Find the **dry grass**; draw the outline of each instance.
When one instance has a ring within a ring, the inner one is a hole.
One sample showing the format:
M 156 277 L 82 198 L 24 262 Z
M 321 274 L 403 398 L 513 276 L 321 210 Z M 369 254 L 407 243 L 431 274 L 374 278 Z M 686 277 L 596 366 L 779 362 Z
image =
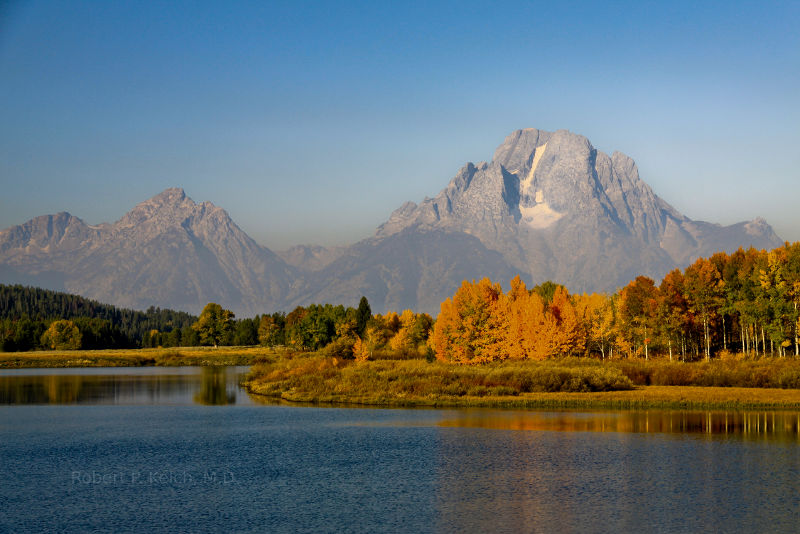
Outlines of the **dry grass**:
M 779 389 L 795 383 L 790 379 L 800 367 L 800 362 L 716 362 L 697 364 L 633 361 L 610 362 L 582 359 L 570 359 L 541 362 L 507 362 L 477 366 L 467 366 L 417 360 L 383 360 L 358 363 L 317 354 L 281 354 L 254 366 L 245 384 L 249 392 L 295 402 L 338 403 L 407 406 L 478 406 L 552 408 L 715 408 L 738 409 L 763 408 L 800 408 L 800 389 Z M 644 382 L 689 382 L 693 380 L 726 387 L 683 385 L 633 385 Z M 736 381 L 774 385 L 770 388 L 729 387 Z
M 618 369 L 637 385 L 691 386 L 718 387 L 769 388 L 800 388 L 800 360 L 792 358 L 765 358 L 756 360 L 732 359 L 719 359 L 688 363 L 664 360 L 619 360 L 606 363 Z
M 581 392 L 629 389 L 633 387 L 631 382 L 616 369 L 597 367 L 561 366 L 556 362 L 543 363 L 525 362 L 506 362 L 480 366 L 467 366 L 420 360 L 381 360 L 356 363 L 319 354 L 283 355 L 254 366 L 246 383 L 249 390 L 256 393 L 286 399 L 317 402 L 434 403 L 448 399 L 515 397 L 534 392 L 576 391 Z
M 614 408 L 721 408 L 741 409 L 760 408 L 800 408 L 800 390 L 791 389 L 746 388 L 731 387 L 663 386 L 638 386 L 632 390 L 595 393 L 558 393 L 532 394 L 524 397 L 526 407 L 584 407 L 588 406 Z
M 275 356 L 280 350 L 262 347 L 182 347 L 176 348 L 137 349 L 82 351 L 43 351 L 0 353 L 0 368 L 32 368 L 83 367 L 124 367 L 147 366 L 204 366 L 251 365 Z

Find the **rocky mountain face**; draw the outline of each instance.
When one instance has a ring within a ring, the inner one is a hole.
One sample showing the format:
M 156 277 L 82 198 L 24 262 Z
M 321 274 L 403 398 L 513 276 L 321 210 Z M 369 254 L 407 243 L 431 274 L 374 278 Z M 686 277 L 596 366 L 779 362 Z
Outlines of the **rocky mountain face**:
M 0 279 L 7 283 L 23 283 L 66 291 L 120 306 L 141 309 L 154 305 L 198 313 L 207 302 L 213 301 L 245 314 L 263 312 L 265 307 L 280 307 L 295 277 L 295 271 L 272 252 L 260 246 L 236 226 L 225 211 L 208 202 L 196 204 L 180 189 L 169 189 L 141 203 L 115 223 L 92 227 L 68 214 L 39 217 L 27 223 L 0 232 Z
M 613 291 L 640 273 L 658 279 L 672 268 L 686 265 L 698 257 L 742 247 L 772 248 L 782 243 L 765 221 L 759 219 L 726 227 L 688 219 L 655 194 L 640 177 L 635 162 L 618 151 L 610 156 L 595 149 L 585 137 L 563 130 L 553 132 L 528 129 L 515 131 L 498 147 L 491 163 L 467 164 L 435 198 L 425 200 L 418 205 L 406 202 L 377 230 L 376 239 L 383 239 L 402 231 L 446 230 L 475 236 L 490 250 L 497 251 L 520 272 L 528 274 L 535 283 L 550 279 L 561 282 L 574 291 Z
M 411 309 L 438 314 L 439 303 L 454 292 L 462 280 L 488 276 L 505 284 L 518 273 L 528 282 L 559 281 L 574 291 L 613 291 L 641 273 L 658 280 L 671 269 L 721 250 L 732 251 L 739 247 L 773 248 L 783 243 L 762 218 L 725 227 L 687 218 L 657 196 L 639 176 L 634 160 L 616 151 L 611 157 L 593 148 L 586 138 L 564 130 L 553 132 L 528 129 L 515 131 L 496 150 L 491 163 L 466 164 L 436 197 L 401 205 L 371 238 L 347 247 L 298 246 L 278 254 L 258 245 L 235 225 L 225 211 L 207 202 L 196 204 L 179 189 L 170 189 L 140 204 L 116 223 L 91 226 L 66 213 L 40 217 L 0 232 L 0 282 L 29 284 L 76 293 L 120 306 L 144 308 L 154 305 L 198 313 L 207 302 L 215 301 L 245 317 L 320 301 L 354 306 L 366 294 L 374 311 Z

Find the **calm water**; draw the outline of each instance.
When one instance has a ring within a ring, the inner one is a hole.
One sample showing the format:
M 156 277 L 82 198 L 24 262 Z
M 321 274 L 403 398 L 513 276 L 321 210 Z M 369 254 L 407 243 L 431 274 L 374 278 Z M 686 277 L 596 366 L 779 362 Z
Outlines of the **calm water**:
M 796 532 L 800 500 L 800 414 L 793 412 L 556 412 L 480 410 L 401 410 L 296 407 L 262 404 L 236 387 L 240 369 L 105 369 L 0 371 L 0 531 L 219 532 L 399 532 Z

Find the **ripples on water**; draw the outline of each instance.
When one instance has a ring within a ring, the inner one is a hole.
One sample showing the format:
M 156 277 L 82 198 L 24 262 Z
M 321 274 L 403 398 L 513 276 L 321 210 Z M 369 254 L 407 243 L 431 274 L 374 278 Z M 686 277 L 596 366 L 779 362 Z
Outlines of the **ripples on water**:
M 552 412 L 515 410 L 412 410 L 307 408 L 261 405 L 236 386 L 243 369 L 116 369 L 7 371 L 0 373 L 0 531 L 285 532 L 796 532 L 800 472 L 799 417 L 797 412 L 713 412 L 645 411 Z

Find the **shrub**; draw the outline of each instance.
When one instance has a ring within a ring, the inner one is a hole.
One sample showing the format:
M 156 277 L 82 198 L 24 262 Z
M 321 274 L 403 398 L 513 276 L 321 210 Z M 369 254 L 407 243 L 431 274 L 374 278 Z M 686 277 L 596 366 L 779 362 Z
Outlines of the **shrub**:
M 787 369 L 782 372 L 778 377 L 777 381 L 777 385 L 781 388 L 788 389 L 800 389 L 800 369 Z
M 348 338 L 338 338 L 319 351 L 320 354 L 329 358 L 353 359 L 353 340 Z

